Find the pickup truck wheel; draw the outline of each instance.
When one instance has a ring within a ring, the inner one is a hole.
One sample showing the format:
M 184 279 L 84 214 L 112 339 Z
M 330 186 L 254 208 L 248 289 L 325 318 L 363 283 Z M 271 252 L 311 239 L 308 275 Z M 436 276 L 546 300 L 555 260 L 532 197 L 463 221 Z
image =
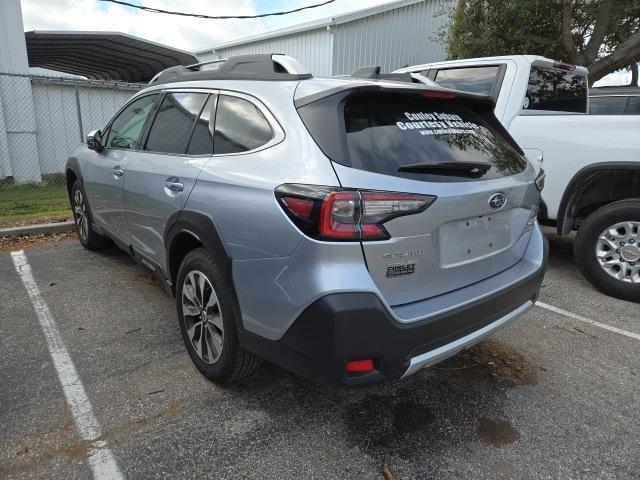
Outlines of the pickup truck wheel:
M 574 250 L 575 259 L 583 275 L 597 288 L 607 294 L 619 298 L 632 301 L 640 301 L 640 199 L 617 201 L 600 208 L 588 217 L 578 232 Z
M 240 346 L 237 333 L 237 322 L 241 321 L 236 317 L 232 306 L 233 296 L 222 271 L 211 254 L 203 248 L 197 248 L 186 255 L 178 271 L 176 296 L 177 310 L 182 337 L 189 354 L 196 367 L 204 376 L 217 383 L 226 383 L 250 374 L 261 365 L 261 359 Z
M 86 248 L 90 250 L 98 250 L 106 247 L 110 245 L 110 241 L 106 238 L 98 234 L 92 227 L 92 219 L 90 209 L 80 182 L 77 179 L 72 186 L 71 195 L 71 205 L 78 238 L 81 244 Z

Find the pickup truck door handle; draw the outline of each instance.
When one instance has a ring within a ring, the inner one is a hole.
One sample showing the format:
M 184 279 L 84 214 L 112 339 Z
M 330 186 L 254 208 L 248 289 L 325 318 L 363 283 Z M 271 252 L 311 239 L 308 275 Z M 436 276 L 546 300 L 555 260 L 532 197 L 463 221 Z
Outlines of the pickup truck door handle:
M 114 176 L 117 177 L 122 177 L 124 174 L 125 173 L 123 169 L 122 170 L 119 166 L 115 166 L 112 171 Z
M 166 181 L 164 185 L 168 189 L 174 192 L 180 192 L 184 190 L 184 184 L 176 181 Z

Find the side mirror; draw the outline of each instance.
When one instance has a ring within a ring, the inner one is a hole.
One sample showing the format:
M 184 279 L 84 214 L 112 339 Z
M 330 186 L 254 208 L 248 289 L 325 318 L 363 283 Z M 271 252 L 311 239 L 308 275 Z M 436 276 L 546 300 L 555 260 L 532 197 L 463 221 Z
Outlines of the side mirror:
M 88 148 L 99 152 L 103 149 L 102 140 L 102 136 L 100 130 L 94 130 L 89 133 L 86 138 L 86 143 Z

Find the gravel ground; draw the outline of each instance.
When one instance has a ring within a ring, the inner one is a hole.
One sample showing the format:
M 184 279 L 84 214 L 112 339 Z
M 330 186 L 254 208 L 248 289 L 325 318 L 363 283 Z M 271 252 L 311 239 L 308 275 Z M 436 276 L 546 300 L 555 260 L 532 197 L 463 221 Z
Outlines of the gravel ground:
M 192 365 L 180 338 L 174 303 L 147 272 L 116 249 L 96 253 L 83 250 L 74 239 L 37 243 L 25 250 L 32 272 L 73 360 L 102 429 L 102 438 L 112 451 L 122 472 L 129 478 L 426 479 L 611 479 L 640 478 L 640 417 L 638 413 L 640 366 L 640 341 L 590 325 L 538 307 L 489 340 L 429 370 L 397 382 L 351 390 L 320 385 L 268 364 L 239 383 L 223 388 L 202 378 Z M 0 478 L 92 478 L 87 458 L 91 445 L 78 434 L 31 303 L 7 253 L 0 255 L 0 324 L 4 334 L 0 339 Z M 576 270 L 571 254 L 571 239 L 551 238 L 551 257 L 540 300 L 559 308 L 640 334 L 639 305 L 607 297 L 594 290 Z

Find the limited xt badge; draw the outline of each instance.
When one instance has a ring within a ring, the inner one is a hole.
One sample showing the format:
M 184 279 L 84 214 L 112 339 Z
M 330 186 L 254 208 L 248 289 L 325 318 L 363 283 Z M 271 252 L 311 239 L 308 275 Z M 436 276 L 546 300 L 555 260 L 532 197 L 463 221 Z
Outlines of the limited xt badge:
M 386 277 L 389 278 L 412 274 L 415 273 L 415 269 L 416 263 L 402 263 L 404 264 L 389 265 L 387 268 Z

